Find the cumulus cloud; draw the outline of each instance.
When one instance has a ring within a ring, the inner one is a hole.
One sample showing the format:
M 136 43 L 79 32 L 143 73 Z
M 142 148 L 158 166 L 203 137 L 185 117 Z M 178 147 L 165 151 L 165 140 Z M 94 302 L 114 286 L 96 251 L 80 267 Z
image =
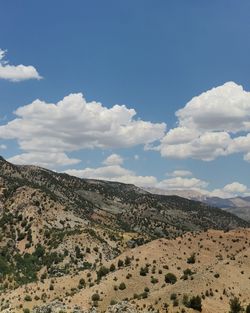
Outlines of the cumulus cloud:
M 133 184 L 142 187 L 148 187 L 152 186 L 156 184 L 157 180 L 154 176 L 138 176 L 132 171 L 122 167 L 119 165 L 109 165 L 104 167 L 94 168 L 86 168 L 81 170 L 73 169 L 64 171 L 70 175 L 76 176 L 82 178 L 100 179 L 102 180 L 115 181 L 124 183 Z
M 166 123 L 153 123 L 134 118 L 136 115 L 135 109 L 129 109 L 124 105 L 118 105 L 108 108 L 97 102 L 87 102 L 81 93 L 77 94 L 71 94 L 55 104 L 37 100 L 28 105 L 18 108 L 15 112 L 17 117 L 13 120 L 4 125 L 0 126 L 0 138 L 5 139 L 16 139 L 25 156 L 17 156 L 15 161 L 24 160 L 32 160 L 35 153 L 41 153 L 46 163 L 47 155 L 54 153 L 64 153 L 86 149 L 101 148 L 99 149 L 120 148 L 127 148 L 156 141 L 160 139 L 165 135 Z M 68 165 L 68 160 L 61 157 L 62 165 Z
M 238 182 L 234 182 L 230 184 L 225 185 L 223 189 L 228 192 L 239 193 L 243 193 L 247 191 L 247 187 L 244 185 Z
M 199 179 L 192 177 L 193 178 L 175 177 L 173 178 L 171 178 L 160 181 L 156 186 L 158 188 L 168 190 L 200 190 L 206 188 L 208 185 L 208 183 Z
M 176 170 L 170 173 L 167 173 L 168 176 L 177 177 L 183 177 L 192 176 L 192 172 L 187 170 Z
M 30 65 L 26 66 L 21 64 L 19 65 L 11 65 L 4 59 L 7 52 L 1 49 L 0 50 L 0 79 L 3 79 L 8 80 L 13 82 L 17 82 L 25 80 L 33 79 L 37 79 L 38 80 L 42 78 L 37 71 L 35 67 Z
M 120 155 L 116 154 L 112 154 L 106 158 L 103 162 L 104 165 L 119 165 L 123 164 L 123 160 L 124 161 L 122 157 Z
M 218 157 L 240 152 L 245 153 L 244 159 L 249 162 L 250 144 L 250 92 L 243 90 L 243 87 L 233 82 L 228 82 L 223 85 L 212 89 L 192 99 L 181 109 L 176 112 L 178 120 L 177 127 L 169 130 L 162 140 L 160 146 L 154 149 L 159 151 L 163 157 L 182 158 L 180 159 L 189 158 L 200 159 L 206 161 L 214 160 Z
M 14 156 L 8 159 L 8 161 L 12 163 L 21 165 L 30 164 L 52 169 L 55 167 L 63 165 L 67 166 L 77 164 L 81 162 L 81 160 L 72 158 L 69 158 L 65 153 L 59 152 L 31 152 L 27 153 L 23 153 L 19 155 Z
M 243 195 L 241 196 L 248 195 L 248 189 L 245 185 L 238 182 L 234 182 L 224 186 L 224 187 L 220 189 L 216 189 L 209 193 L 209 196 L 225 198 L 232 198 L 238 195 Z

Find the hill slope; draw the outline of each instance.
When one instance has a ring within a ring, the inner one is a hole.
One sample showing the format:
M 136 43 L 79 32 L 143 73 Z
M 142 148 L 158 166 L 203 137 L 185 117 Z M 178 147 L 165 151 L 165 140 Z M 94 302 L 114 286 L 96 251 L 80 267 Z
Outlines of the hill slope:
M 93 303 L 89 296 L 108 273 L 102 266 L 110 266 L 112 262 L 116 263 L 114 270 L 117 274 L 118 258 L 124 258 L 128 252 L 130 260 L 126 267 L 131 266 L 132 257 L 135 261 L 141 253 L 154 254 L 154 245 L 159 245 L 158 238 L 164 237 L 173 240 L 169 247 L 177 244 L 174 238 L 184 235 L 187 231 L 198 232 L 203 231 L 209 228 L 225 230 L 242 227 L 249 227 L 248 223 L 233 215 L 201 203 L 174 196 L 164 196 L 150 194 L 132 185 L 103 181 L 79 179 L 65 174 L 59 174 L 42 168 L 31 166 L 17 166 L 7 162 L 1 157 L 0 162 L 0 292 L 2 296 L 0 310 L 8 312 L 22 312 L 22 306 L 29 307 L 47 305 L 56 299 L 60 302 L 58 312 L 64 308 L 61 300 L 67 297 L 68 312 L 72 312 L 74 304 L 89 310 Z M 109 295 L 101 308 L 106 309 L 113 294 L 109 289 L 113 284 L 104 285 L 102 291 L 107 290 Z M 132 284 L 145 284 L 140 278 L 131 280 Z M 128 296 L 116 298 L 120 301 Z M 175 253 L 176 263 L 179 257 Z M 160 265 L 161 259 L 155 261 Z M 126 271 L 123 264 L 119 266 Z M 137 246 L 141 248 L 130 249 Z M 85 298 L 84 302 L 78 300 Z M 159 250 L 163 249 L 162 243 Z
M 174 237 L 181 234 L 183 231 L 198 230 L 209 228 L 226 229 L 249 225 L 248 223 L 230 214 L 223 211 L 195 201 L 191 201 L 177 196 L 166 196 L 150 194 L 132 185 L 103 181 L 81 179 L 64 174 L 57 173 L 44 169 L 32 166 L 15 166 L 1 159 L 0 162 L 0 176 L 7 191 L 7 196 L 10 197 L 20 187 L 25 186 L 39 190 L 55 201 L 82 218 L 112 226 L 120 230 L 133 231 L 145 233 L 153 237 L 165 236 Z

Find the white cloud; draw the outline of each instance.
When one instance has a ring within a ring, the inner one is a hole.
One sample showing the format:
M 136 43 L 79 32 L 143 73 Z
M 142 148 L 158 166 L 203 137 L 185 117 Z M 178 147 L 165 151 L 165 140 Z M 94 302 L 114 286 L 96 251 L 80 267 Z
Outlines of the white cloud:
M 230 184 L 225 185 L 223 189 L 228 192 L 239 193 L 243 193 L 247 191 L 247 187 L 244 185 L 238 182 L 234 182 Z
M 250 152 L 244 155 L 244 160 L 248 162 L 250 162 Z
M 241 152 L 245 153 L 244 159 L 249 161 L 250 145 L 250 111 L 250 92 L 244 91 L 242 87 L 232 82 L 228 82 L 221 86 L 212 89 L 192 99 L 181 109 L 176 112 L 178 120 L 178 127 L 169 130 L 162 140 L 160 146 L 151 149 L 160 151 L 162 157 L 182 158 L 180 159 L 189 158 L 200 159 L 206 161 L 211 161 L 218 157 Z
M 221 131 L 236 132 L 244 130 L 249 130 L 250 106 L 250 93 L 243 90 L 242 86 L 237 85 L 233 82 L 228 82 L 221 86 L 212 89 L 194 98 L 189 102 L 188 102 L 184 108 L 177 111 L 176 114 L 179 120 L 179 125 L 182 127 L 186 127 L 208 131 Z
M 48 156 L 52 153 L 65 153 L 90 148 L 99 148 L 103 149 L 114 148 L 127 148 L 156 141 L 163 137 L 166 127 L 165 123 L 153 123 L 140 120 L 135 118 L 136 113 L 134 109 L 129 109 L 124 105 L 115 105 L 110 108 L 105 107 L 100 103 L 94 102 L 86 102 L 82 94 L 71 94 L 55 104 L 37 100 L 30 104 L 18 108 L 15 113 L 17 118 L 0 127 L 0 138 L 5 139 L 16 139 L 20 147 L 25 153 L 25 157 L 21 157 L 23 161 L 33 159 L 34 153 L 41 153 L 44 159 L 38 158 L 42 163 L 46 162 Z M 68 165 L 68 159 L 64 163 L 65 158 L 61 158 L 63 165 Z M 20 160 L 20 156 L 15 159 Z M 57 161 L 55 165 L 59 165 Z
M 104 165 L 119 165 L 123 164 L 123 160 L 124 161 L 122 157 L 120 155 L 116 154 L 112 154 L 106 158 L 103 162 Z
M 0 144 L 0 150 L 4 150 L 7 149 L 7 146 L 3 144 Z
M 175 178 L 171 178 L 160 181 L 156 186 L 158 188 L 168 190 L 199 190 L 204 188 L 208 186 L 208 183 L 199 179 L 195 178 L 189 178 L 177 177 L 173 177 Z
M 167 173 L 168 176 L 177 177 L 183 177 L 192 176 L 192 172 L 187 170 L 176 170 L 170 173 Z
M 69 158 L 65 153 L 59 152 L 30 152 L 14 156 L 8 159 L 8 161 L 12 163 L 21 165 L 30 164 L 39 166 L 52 169 L 57 166 L 65 165 L 66 166 L 77 164 L 81 162 L 81 160 L 72 158 Z
M 38 79 L 38 80 L 42 78 L 37 71 L 35 67 L 30 65 L 29 66 L 21 65 L 23 64 L 17 65 L 11 65 L 6 61 L 4 60 L 6 52 L 5 50 L 0 49 L 0 79 L 3 79 L 15 82 L 32 79 Z
M 220 189 L 216 189 L 211 192 L 208 193 L 208 195 L 212 197 L 231 198 L 238 196 L 247 196 L 249 193 L 247 186 L 238 182 L 234 182 L 224 186 L 224 187 Z
M 121 182 L 130 184 L 134 184 L 138 186 L 145 187 L 147 187 L 152 186 L 156 184 L 157 180 L 155 177 L 151 176 L 139 176 L 137 175 L 132 171 L 124 168 L 119 165 L 109 165 L 111 166 L 107 166 L 96 168 L 86 168 L 82 170 L 73 169 L 64 171 L 70 175 L 76 176 L 82 178 L 87 178 L 104 180 Z

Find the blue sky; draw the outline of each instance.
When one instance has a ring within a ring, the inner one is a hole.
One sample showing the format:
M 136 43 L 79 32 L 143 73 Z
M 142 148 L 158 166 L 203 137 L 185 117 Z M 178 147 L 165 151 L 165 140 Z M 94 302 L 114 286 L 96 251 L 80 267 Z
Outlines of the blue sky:
M 0 13 L 0 47 L 4 52 L 0 58 L 0 154 L 16 163 L 33 163 L 85 177 L 96 177 L 125 181 L 167 189 L 193 189 L 215 191 L 214 195 L 230 196 L 236 194 L 249 194 L 250 141 L 249 137 L 250 109 L 249 99 L 250 83 L 249 69 L 250 65 L 250 1 L 233 1 L 229 0 L 213 1 L 174 0 L 98 1 L 94 0 L 56 1 L 21 1 L 2 2 Z M 52 109 L 63 97 L 82 92 L 83 98 L 71 95 L 60 109 Z M 94 108 L 92 101 L 100 102 L 102 107 Z M 115 114 L 111 108 L 116 104 L 120 105 Z M 18 120 L 14 112 L 19 108 Z M 84 110 L 86 103 L 90 103 L 86 112 Z M 121 121 L 116 123 L 116 114 Z M 187 133 L 189 138 L 182 142 Z M 33 103 L 40 98 L 41 103 Z M 112 129 L 105 133 L 110 125 Z M 22 64 L 24 69 L 17 68 Z M 105 159 L 114 154 L 113 158 Z

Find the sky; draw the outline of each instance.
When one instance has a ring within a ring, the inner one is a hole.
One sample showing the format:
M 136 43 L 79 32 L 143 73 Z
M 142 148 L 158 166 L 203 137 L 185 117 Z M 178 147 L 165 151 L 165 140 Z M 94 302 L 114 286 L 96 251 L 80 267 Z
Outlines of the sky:
M 105 0 L 63 0 L 23 1 L 1 1 L 0 25 L 0 155 L 16 164 L 33 164 L 82 177 L 95 178 L 133 183 L 139 186 L 173 190 L 196 190 L 214 197 L 250 196 L 250 35 L 250 1 L 218 0 L 207 1 L 189 0 Z

